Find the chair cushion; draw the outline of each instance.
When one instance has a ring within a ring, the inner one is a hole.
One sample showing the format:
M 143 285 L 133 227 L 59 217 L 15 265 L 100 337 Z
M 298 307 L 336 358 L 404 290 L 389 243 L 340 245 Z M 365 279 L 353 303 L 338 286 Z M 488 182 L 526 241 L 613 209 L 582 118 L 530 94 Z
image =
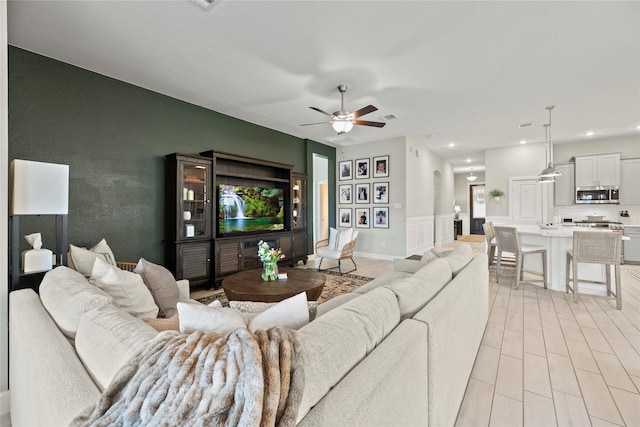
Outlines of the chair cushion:
M 326 258 L 335 259 L 339 259 L 343 251 L 339 250 L 333 250 L 328 248 L 330 247 L 321 247 L 316 251 L 317 256 Z
M 340 231 L 332 227 L 331 227 L 329 231 L 329 240 L 328 244 L 327 249 L 331 250 L 335 250 L 337 248 L 339 239 Z
M 344 246 L 348 244 L 352 241 L 353 233 L 353 229 L 351 228 L 347 228 L 349 229 L 342 230 L 339 235 L 338 238 L 338 242 L 336 247 L 336 251 L 337 250 L 341 251 L 344 247 Z

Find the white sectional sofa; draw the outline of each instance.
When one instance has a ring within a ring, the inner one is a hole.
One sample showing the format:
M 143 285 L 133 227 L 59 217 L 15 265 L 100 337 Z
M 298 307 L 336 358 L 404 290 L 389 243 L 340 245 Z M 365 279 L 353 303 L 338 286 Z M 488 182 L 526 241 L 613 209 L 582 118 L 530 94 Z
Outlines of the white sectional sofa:
M 363 426 L 449 426 L 454 424 L 483 334 L 488 317 L 488 272 L 486 254 L 473 256 L 468 246 L 462 245 L 445 257 L 438 258 L 428 252 L 422 261 L 400 260 L 393 271 L 370 282 L 353 293 L 335 298 L 319 306 L 317 318 L 300 329 L 298 336 L 305 353 L 305 384 L 297 422 L 301 426 L 331 426 L 340 425 Z M 10 377 L 11 417 L 13 426 L 65 426 L 87 406 L 94 402 L 121 366 L 159 332 L 146 323 L 117 308 L 106 299 L 77 292 L 78 287 L 83 288 L 83 276 L 63 267 L 48 273 L 43 284 L 53 281 L 57 290 L 63 292 L 66 283 L 75 282 L 76 290 L 66 297 L 65 310 L 47 310 L 36 293 L 31 290 L 14 291 L 10 296 Z

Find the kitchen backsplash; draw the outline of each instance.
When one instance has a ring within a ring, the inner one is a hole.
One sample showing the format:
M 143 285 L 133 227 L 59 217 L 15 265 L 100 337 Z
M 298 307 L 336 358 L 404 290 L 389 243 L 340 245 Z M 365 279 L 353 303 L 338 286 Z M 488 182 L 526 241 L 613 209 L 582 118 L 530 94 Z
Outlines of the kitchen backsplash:
M 570 218 L 574 221 L 586 220 L 586 215 L 603 215 L 605 220 L 617 222 L 622 222 L 628 224 L 640 224 L 640 206 L 636 205 L 596 205 L 580 206 L 556 206 L 554 209 L 554 216 L 558 216 L 562 218 Z M 620 219 L 620 211 L 627 211 L 630 217 Z

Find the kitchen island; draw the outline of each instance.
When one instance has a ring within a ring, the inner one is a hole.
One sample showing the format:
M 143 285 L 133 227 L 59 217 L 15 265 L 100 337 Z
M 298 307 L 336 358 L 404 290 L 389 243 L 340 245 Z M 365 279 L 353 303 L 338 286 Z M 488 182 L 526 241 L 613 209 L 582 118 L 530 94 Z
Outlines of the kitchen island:
M 601 233 L 622 232 L 598 227 L 594 228 L 562 225 L 555 229 L 544 229 L 536 225 L 514 225 L 504 224 L 506 226 L 513 226 L 517 229 L 521 244 L 540 246 L 547 249 L 548 289 L 565 292 L 566 288 L 565 284 L 566 270 L 566 252 L 573 249 L 573 231 L 597 232 Z M 582 281 L 606 281 L 605 265 L 600 264 L 579 263 L 580 293 L 600 295 L 606 295 L 606 286 Z M 524 256 L 524 269 L 530 272 L 542 272 L 542 262 L 539 256 Z M 615 288 L 615 281 L 612 268 L 612 288 Z M 629 238 L 623 235 L 623 241 Z M 503 224 L 493 224 L 498 227 Z

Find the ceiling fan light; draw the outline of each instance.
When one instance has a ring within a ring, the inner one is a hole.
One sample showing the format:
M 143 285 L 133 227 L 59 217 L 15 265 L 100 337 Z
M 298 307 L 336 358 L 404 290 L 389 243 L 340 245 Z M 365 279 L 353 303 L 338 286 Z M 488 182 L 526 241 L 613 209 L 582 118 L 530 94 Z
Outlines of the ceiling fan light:
M 546 178 L 560 176 L 561 174 L 554 165 L 550 162 L 546 168 L 540 173 L 539 178 Z
M 476 176 L 471 173 L 465 178 L 469 181 L 475 181 L 477 178 L 477 176 Z
M 332 121 L 332 126 L 335 131 L 339 134 L 341 134 L 349 132 L 353 127 L 353 122 L 348 120 L 339 119 Z

